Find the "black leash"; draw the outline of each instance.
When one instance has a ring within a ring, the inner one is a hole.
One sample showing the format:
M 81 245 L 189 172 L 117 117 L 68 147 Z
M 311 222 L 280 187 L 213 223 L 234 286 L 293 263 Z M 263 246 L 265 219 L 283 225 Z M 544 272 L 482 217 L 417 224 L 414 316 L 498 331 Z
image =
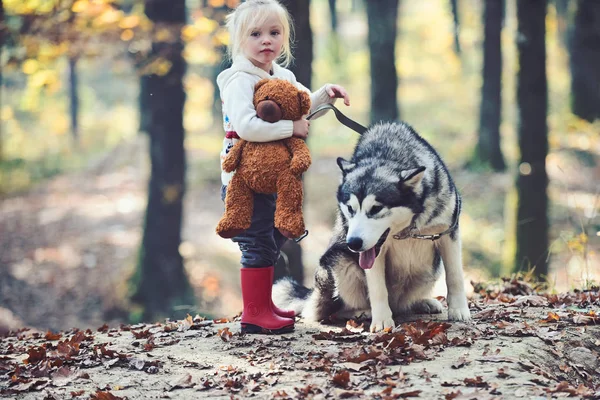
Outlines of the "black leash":
M 349 128 L 362 135 L 363 133 L 367 131 L 367 128 L 347 117 L 339 110 L 331 104 L 327 103 L 320 106 L 306 117 L 307 120 L 309 120 L 316 114 L 324 110 L 329 109 L 333 110 L 337 119 L 344 125 Z
M 306 117 L 307 120 L 309 120 L 316 114 L 322 111 L 329 109 L 333 110 L 335 114 L 337 119 L 344 125 L 349 128 L 362 135 L 367 129 L 367 128 L 347 117 L 332 104 L 327 103 L 320 106 Z M 304 234 L 298 238 L 292 239 L 297 243 L 304 239 L 308 234 L 308 230 L 305 230 Z

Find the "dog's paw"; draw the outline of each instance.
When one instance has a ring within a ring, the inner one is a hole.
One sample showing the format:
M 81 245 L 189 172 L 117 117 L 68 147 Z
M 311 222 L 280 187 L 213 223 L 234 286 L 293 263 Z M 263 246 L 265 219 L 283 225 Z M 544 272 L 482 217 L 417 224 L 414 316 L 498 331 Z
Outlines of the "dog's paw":
M 464 307 L 466 308 L 449 308 L 448 311 L 448 320 L 455 321 L 459 321 L 466 322 L 471 321 L 471 317 L 469 307 Z
M 442 312 L 443 308 L 442 304 L 438 300 L 426 298 L 418 301 L 413 304 L 412 308 L 413 312 L 420 314 L 438 314 Z
M 471 320 L 470 310 L 469 309 L 466 296 L 462 295 L 454 296 L 449 295 L 447 300 L 448 302 L 448 319 L 452 321 L 460 321 L 467 322 Z
M 373 318 L 370 327 L 370 332 L 374 333 L 377 332 L 381 331 L 387 328 L 393 328 L 395 327 L 395 323 L 391 315 L 391 313 L 389 317 L 381 318 Z

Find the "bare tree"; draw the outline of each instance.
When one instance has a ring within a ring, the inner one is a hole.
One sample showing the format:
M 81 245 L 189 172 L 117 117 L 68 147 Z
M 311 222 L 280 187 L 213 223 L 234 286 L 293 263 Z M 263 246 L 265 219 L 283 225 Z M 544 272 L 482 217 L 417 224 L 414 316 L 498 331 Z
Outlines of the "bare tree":
M 591 122 L 600 117 L 600 0 L 579 0 L 574 23 L 569 42 L 570 57 L 572 104 L 572 110 L 575 115 Z
M 517 80 L 518 126 L 519 145 L 520 151 L 519 172 L 516 184 L 517 188 L 517 209 L 515 269 L 521 269 L 528 266 L 535 267 L 536 276 L 546 275 L 548 271 L 547 257 L 548 253 L 548 197 L 547 192 L 548 182 L 545 161 L 548 151 L 548 130 L 547 125 L 548 95 L 546 70 L 545 23 L 547 0 L 517 1 L 518 34 L 517 39 L 519 70 Z
M 461 52 L 460 39 L 459 32 L 460 34 L 460 22 L 459 13 L 458 0 L 450 0 L 453 19 L 453 28 L 454 44 L 453 48 L 456 54 L 460 56 Z
M 291 69 L 300 83 L 309 88 L 311 87 L 312 77 L 313 43 L 313 37 L 310 22 L 310 0 L 284 0 L 282 3 L 286 6 L 294 22 L 295 36 L 294 55 L 295 59 Z M 303 282 L 304 278 L 304 270 L 301 245 L 289 239 L 282 248 L 282 254 L 275 268 L 275 279 L 285 275 L 290 275 L 298 282 Z
M 338 1 L 334 0 L 328 0 L 329 7 L 330 13 L 330 20 L 331 28 L 333 32 L 336 32 L 338 27 L 338 19 L 336 6 Z
M 69 72 L 69 90 L 70 106 L 71 128 L 71 133 L 74 141 L 76 145 L 79 140 L 79 125 L 78 121 L 79 113 L 78 80 L 77 67 L 77 61 L 78 61 L 76 56 L 70 56 L 68 60 Z
M 483 18 L 484 32 L 483 83 L 481 91 L 481 98 L 478 141 L 470 165 L 476 167 L 482 166 L 489 167 L 496 171 L 502 171 L 506 168 L 500 144 L 501 100 L 502 64 L 501 35 L 504 0 L 486 0 L 484 4 L 484 14 Z
M 147 125 L 150 146 L 151 172 L 148 190 L 148 202 L 146 212 L 143 238 L 136 273 L 132 280 L 134 292 L 132 300 L 143 307 L 143 319 L 147 321 L 164 316 L 176 317 L 185 316 L 186 309 L 175 313 L 175 306 L 194 303 L 192 292 L 185 272 L 182 258 L 178 250 L 181 242 L 182 208 L 185 186 L 185 164 L 183 114 L 185 99 L 183 80 L 186 69 L 186 63 L 182 55 L 183 47 L 180 32 L 186 21 L 185 0 L 146 0 L 145 13 L 158 29 L 168 29 L 171 33 L 169 40 L 152 42 L 150 61 L 158 57 L 166 59 L 171 65 L 166 74 L 153 73 L 141 76 L 142 84 L 146 86 L 143 92 L 146 97 L 141 103 L 146 107 Z
M 399 119 L 399 115 L 397 95 L 398 79 L 395 62 L 395 47 L 397 36 L 397 23 L 399 0 L 365 0 L 368 22 L 368 42 L 370 53 L 371 83 L 371 124 L 380 121 L 393 121 Z

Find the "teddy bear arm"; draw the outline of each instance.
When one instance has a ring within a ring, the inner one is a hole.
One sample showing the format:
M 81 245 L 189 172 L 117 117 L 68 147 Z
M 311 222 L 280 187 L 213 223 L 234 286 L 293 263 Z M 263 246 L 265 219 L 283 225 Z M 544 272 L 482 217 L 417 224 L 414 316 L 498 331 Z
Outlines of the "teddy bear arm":
M 235 171 L 240 162 L 244 146 L 247 142 L 241 138 L 236 144 L 232 147 L 222 163 L 222 167 L 223 171 L 227 172 L 231 172 Z
M 290 166 L 291 172 L 296 175 L 299 175 L 308 170 L 308 169 L 311 164 L 311 158 L 310 153 L 305 141 L 299 138 L 292 137 L 287 139 L 286 139 L 285 143 L 292 155 Z

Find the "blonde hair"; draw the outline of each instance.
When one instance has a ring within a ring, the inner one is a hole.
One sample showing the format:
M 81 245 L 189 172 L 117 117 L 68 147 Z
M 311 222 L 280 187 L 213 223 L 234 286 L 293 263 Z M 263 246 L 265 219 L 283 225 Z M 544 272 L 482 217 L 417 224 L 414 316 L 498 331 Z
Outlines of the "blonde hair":
M 228 50 L 228 56 L 232 59 L 243 52 L 244 43 L 249 37 L 253 29 L 262 25 L 270 16 L 275 15 L 279 20 L 282 26 L 283 43 L 281 52 L 276 61 L 283 66 L 286 67 L 290 64 L 293 58 L 291 51 L 291 44 L 293 40 L 293 27 L 289 13 L 277 0 L 247 0 L 239 5 L 235 10 L 226 17 L 226 24 L 230 36 Z

